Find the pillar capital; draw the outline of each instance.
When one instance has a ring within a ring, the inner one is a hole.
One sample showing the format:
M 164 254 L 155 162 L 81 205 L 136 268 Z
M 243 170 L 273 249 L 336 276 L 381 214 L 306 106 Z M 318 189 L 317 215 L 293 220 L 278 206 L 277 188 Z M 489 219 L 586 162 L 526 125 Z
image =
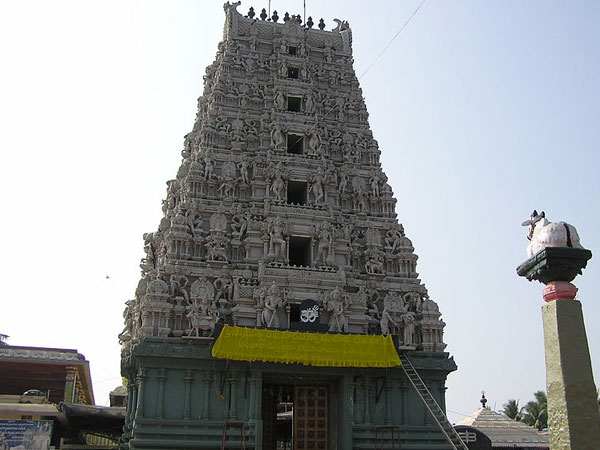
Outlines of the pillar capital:
M 574 280 L 576 276 L 581 274 L 592 254 L 590 250 L 578 248 L 562 247 L 546 247 L 517 267 L 517 274 L 528 279 L 530 281 L 538 281 L 546 285 L 551 282 L 565 282 L 569 283 Z

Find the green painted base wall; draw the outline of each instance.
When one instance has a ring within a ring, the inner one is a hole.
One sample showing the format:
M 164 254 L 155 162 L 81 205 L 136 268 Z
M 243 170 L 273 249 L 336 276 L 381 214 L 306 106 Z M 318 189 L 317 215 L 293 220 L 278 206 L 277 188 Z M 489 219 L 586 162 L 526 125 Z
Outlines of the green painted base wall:
M 176 339 L 147 338 L 132 348 L 131 355 L 122 359 L 122 373 L 128 380 L 128 404 L 123 449 L 220 449 L 224 421 L 246 423 L 247 449 L 262 449 L 262 427 L 261 412 L 262 388 L 264 384 L 324 385 L 329 387 L 329 450 L 392 448 L 391 429 L 382 427 L 394 427 L 395 440 L 405 449 L 445 449 L 450 448 L 401 368 L 382 369 L 320 368 L 298 365 L 235 362 L 214 359 L 210 355 L 211 342 L 191 340 L 187 342 Z M 447 375 L 457 367 L 447 353 L 412 352 L 409 356 L 440 406 L 445 410 L 445 382 Z M 228 434 L 232 437 L 226 448 L 239 448 L 239 429 L 233 428 Z M 380 435 L 380 443 L 375 442 L 376 434 Z

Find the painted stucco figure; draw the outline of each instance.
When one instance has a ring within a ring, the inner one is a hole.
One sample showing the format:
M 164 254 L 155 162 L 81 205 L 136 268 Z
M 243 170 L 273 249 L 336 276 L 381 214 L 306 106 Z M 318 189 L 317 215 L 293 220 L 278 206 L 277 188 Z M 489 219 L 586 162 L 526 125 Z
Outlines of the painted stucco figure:
M 529 219 L 523 222 L 521 226 L 529 226 L 528 238 L 530 242 L 527 248 L 527 254 L 529 258 L 533 257 L 537 253 L 547 247 L 560 247 L 583 248 L 580 243 L 579 236 L 574 226 L 564 222 L 551 222 L 546 219 L 544 210 L 540 213 L 534 210 Z

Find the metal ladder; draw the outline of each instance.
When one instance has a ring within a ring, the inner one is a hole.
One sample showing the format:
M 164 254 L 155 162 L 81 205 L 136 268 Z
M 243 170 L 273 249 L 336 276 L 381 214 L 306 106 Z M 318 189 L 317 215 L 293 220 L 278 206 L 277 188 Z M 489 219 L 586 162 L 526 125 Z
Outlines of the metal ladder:
M 469 450 L 449 421 L 444 412 L 437 403 L 405 353 L 399 352 L 399 356 L 402 363 L 402 368 L 426 406 L 437 424 L 454 450 Z

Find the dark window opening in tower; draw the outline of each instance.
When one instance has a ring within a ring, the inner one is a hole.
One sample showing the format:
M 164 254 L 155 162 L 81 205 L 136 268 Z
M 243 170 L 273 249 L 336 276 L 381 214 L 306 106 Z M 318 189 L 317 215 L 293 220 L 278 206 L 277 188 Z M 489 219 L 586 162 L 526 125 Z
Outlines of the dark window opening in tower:
M 303 146 L 304 140 L 303 136 L 291 134 L 288 134 L 287 139 L 287 153 L 294 154 L 299 154 L 297 155 L 303 154 Z
M 299 77 L 299 69 L 294 67 L 288 67 L 288 78 L 298 79 Z
M 287 110 L 293 112 L 300 112 L 301 110 L 301 106 L 302 98 L 300 97 L 296 97 L 288 96 L 288 106 Z
M 290 265 L 297 266 L 305 266 L 307 267 L 311 265 L 311 238 L 295 236 L 291 236 L 289 243 L 289 259 Z
M 297 47 L 295 46 L 289 46 L 288 49 L 289 54 L 292 55 L 297 55 Z
M 293 181 L 288 181 L 287 198 L 287 203 L 292 204 L 305 205 L 307 202 L 307 183 L 302 181 Z

